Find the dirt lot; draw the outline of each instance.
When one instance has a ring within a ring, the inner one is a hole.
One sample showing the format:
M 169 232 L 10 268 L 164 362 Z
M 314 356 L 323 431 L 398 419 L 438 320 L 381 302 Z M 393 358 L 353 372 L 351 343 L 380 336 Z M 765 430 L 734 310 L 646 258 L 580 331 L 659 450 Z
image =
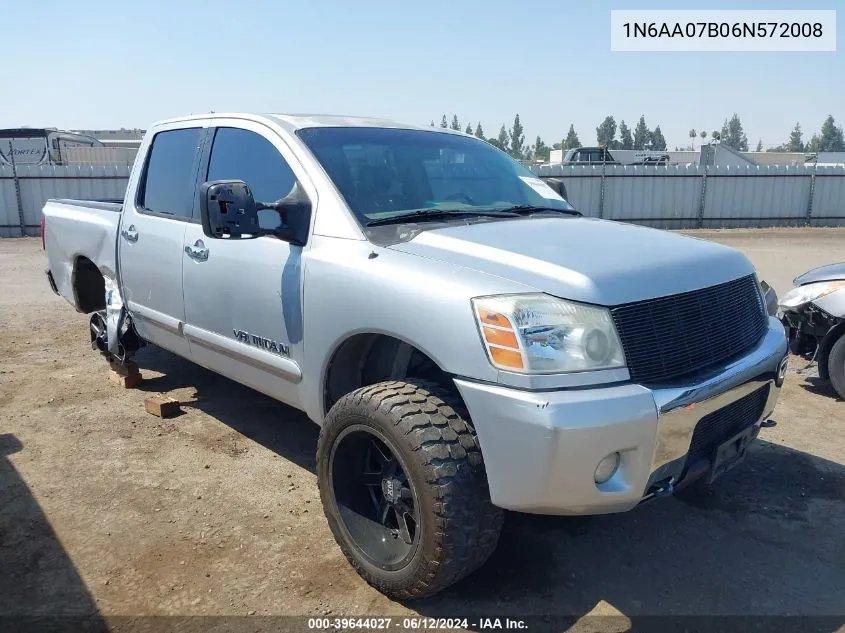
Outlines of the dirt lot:
M 404 605 L 385 598 L 360 580 L 335 546 L 320 507 L 314 472 L 317 427 L 299 413 L 161 350 L 147 348 L 137 357 L 145 379 L 140 390 L 123 391 L 107 381 L 107 367 L 88 345 L 87 319 L 51 293 L 42 272 L 46 264 L 37 239 L 0 239 L 0 586 L 0 615 L 74 614 L 102 618 L 154 615 L 314 615 L 561 616 L 571 625 L 586 614 L 663 615 L 827 615 L 825 629 L 834 630 L 845 623 L 845 404 L 810 376 L 796 373 L 806 363 L 795 361 L 774 417 L 780 425 L 765 431 L 750 460 L 727 476 L 718 494 L 694 506 L 669 498 L 622 515 L 565 519 L 509 514 L 499 550 L 483 570 L 434 599 Z M 845 260 L 845 230 L 763 230 L 695 233 L 743 249 L 780 294 L 789 289 L 791 277 L 818 264 Z M 150 392 L 164 392 L 182 401 L 185 414 L 170 421 L 145 414 L 142 400 Z

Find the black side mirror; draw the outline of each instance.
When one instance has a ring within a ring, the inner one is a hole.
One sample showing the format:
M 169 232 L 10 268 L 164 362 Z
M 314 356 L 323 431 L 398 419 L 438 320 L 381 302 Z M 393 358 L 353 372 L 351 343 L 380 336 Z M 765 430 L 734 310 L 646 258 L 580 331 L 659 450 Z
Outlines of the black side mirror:
M 306 243 L 310 224 L 311 204 L 300 184 L 296 181 L 290 192 L 283 198 L 272 202 L 256 202 L 248 186 L 241 180 L 219 180 L 202 183 L 200 191 L 201 216 L 204 234 L 210 238 L 249 239 L 270 235 L 300 246 Z M 258 210 L 272 210 L 280 215 L 281 224 L 278 228 L 270 229 L 260 227 Z
M 258 210 L 249 187 L 241 180 L 221 180 L 203 183 L 200 190 L 200 203 L 202 223 L 204 234 L 212 238 L 223 238 L 238 239 L 244 236 L 257 237 L 263 233 L 259 225 Z

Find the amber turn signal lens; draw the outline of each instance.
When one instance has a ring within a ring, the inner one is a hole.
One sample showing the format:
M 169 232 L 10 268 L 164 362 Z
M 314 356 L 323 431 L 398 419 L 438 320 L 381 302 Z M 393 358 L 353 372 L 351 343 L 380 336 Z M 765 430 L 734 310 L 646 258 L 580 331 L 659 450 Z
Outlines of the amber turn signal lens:
M 511 324 L 508 318 L 502 314 L 482 307 L 481 306 L 478 310 L 479 317 L 482 323 L 507 328 L 511 328 Z
M 506 349 L 495 347 L 489 347 L 490 354 L 494 362 L 499 366 L 517 369 L 522 369 L 523 367 L 522 355 L 519 351 Z
M 484 327 L 483 329 L 485 341 L 489 344 L 512 348 L 518 351 L 519 347 L 515 334 L 510 330 L 505 330 L 495 329 L 488 327 Z

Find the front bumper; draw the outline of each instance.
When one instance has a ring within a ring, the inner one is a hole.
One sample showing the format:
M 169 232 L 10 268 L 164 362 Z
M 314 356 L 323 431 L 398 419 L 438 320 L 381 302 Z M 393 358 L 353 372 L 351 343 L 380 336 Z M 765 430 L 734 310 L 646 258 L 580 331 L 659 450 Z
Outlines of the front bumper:
M 751 352 L 714 372 L 704 373 L 682 383 L 651 386 L 624 384 L 604 387 L 541 392 L 519 390 L 461 379 L 455 380 L 475 426 L 482 448 L 493 504 L 506 509 L 543 514 L 597 514 L 627 511 L 642 501 L 659 482 L 676 482 L 685 473 L 687 457 L 697 423 L 706 416 L 768 385 L 768 397 L 754 425 L 759 426 L 773 411 L 779 394 L 787 348 L 783 327 L 776 318 L 770 318 L 767 334 Z M 596 484 L 593 476 L 598 462 L 613 452 L 621 453 L 620 468 L 606 483 Z

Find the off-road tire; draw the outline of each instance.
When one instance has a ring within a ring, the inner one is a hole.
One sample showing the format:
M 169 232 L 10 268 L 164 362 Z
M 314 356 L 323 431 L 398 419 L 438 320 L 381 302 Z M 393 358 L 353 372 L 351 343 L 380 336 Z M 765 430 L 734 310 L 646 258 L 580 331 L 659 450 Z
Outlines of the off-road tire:
M 495 550 L 503 522 L 503 512 L 491 503 L 484 465 L 476 434 L 463 407 L 455 396 L 435 384 L 420 380 L 387 381 L 357 389 L 341 398 L 330 410 L 319 436 L 317 452 L 317 476 L 323 508 L 334 537 L 349 562 L 366 581 L 384 594 L 400 599 L 415 599 L 431 596 L 466 576 L 481 566 Z M 352 541 L 343 527 L 333 490 L 330 461 L 334 444 L 343 429 L 353 424 L 373 427 L 389 438 L 407 467 L 407 475 L 414 485 L 426 528 L 421 530 L 419 547 L 413 559 L 402 568 L 394 571 L 384 570 L 370 561 Z
M 834 389 L 841 399 L 845 400 L 845 332 L 839 338 L 833 345 L 828 356 L 828 372 L 831 383 Z

